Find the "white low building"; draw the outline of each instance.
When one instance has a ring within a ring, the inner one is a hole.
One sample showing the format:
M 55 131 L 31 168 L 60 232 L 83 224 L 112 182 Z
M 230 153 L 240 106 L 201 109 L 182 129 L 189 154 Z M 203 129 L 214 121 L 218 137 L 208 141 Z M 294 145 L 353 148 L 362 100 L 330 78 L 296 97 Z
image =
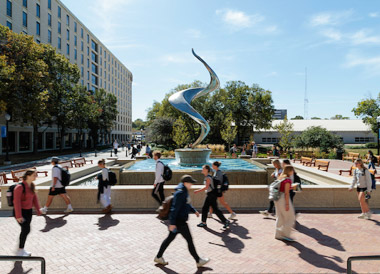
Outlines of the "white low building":
M 326 129 L 331 132 L 336 134 L 342 137 L 343 142 L 346 144 L 364 144 L 370 142 L 377 142 L 376 135 L 370 130 L 372 129 L 361 120 L 289 120 L 289 122 L 293 124 L 293 130 L 295 135 L 301 134 L 304 131 L 309 127 L 315 126 L 319 126 Z M 272 124 L 272 128 L 268 130 L 263 130 L 259 132 L 254 132 L 254 139 L 256 143 L 261 144 L 273 144 L 278 142 L 280 135 L 278 131 L 274 127 L 279 124 L 284 122 L 282 120 L 274 120 Z

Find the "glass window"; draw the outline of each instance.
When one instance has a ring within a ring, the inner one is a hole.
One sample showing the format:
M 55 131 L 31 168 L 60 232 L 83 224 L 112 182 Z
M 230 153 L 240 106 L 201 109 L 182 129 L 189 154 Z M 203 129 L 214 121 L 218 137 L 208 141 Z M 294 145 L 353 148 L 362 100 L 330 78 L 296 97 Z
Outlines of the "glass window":
M 23 6 L 27 8 L 27 0 L 23 0 Z
M 83 66 L 84 62 L 84 57 L 82 53 L 81 55 L 81 63 Z
M 81 42 L 81 51 L 85 50 L 84 49 L 84 44 L 82 40 Z
M 84 69 L 85 68 L 81 67 L 81 77 L 84 77 Z
M 29 132 L 19 132 L 19 151 L 29 151 L 31 148 L 31 133 Z
M 67 28 L 67 40 L 70 40 L 70 32 Z
M 89 80 L 89 71 L 87 71 L 87 80 Z
M 94 64 L 92 64 L 92 71 L 93 73 L 98 74 L 98 67 Z
M 91 54 L 91 58 L 93 62 L 97 63 L 97 56 L 93 51 Z
M 48 30 L 48 43 L 51 43 L 52 41 L 51 32 L 52 31 Z
M 61 8 L 62 7 L 58 6 L 58 17 L 61 18 Z
M 87 60 L 87 68 L 91 67 L 90 66 L 90 62 L 88 58 Z
M 48 13 L 48 25 L 51 26 L 52 25 L 51 20 L 52 16 L 51 18 L 51 14 Z
M 36 4 L 36 15 L 39 19 L 40 17 L 40 5 L 38 4 Z
M 97 85 L 98 85 L 98 77 L 97 77 L 94 75 L 92 75 L 92 84 Z
M 81 37 L 83 40 L 83 28 L 81 28 Z
M 84 80 L 81 80 L 81 84 L 83 87 L 84 84 Z
M 74 22 L 74 31 L 76 34 L 77 30 L 77 22 Z
M 23 26 L 26 27 L 27 27 L 27 13 L 23 12 Z
M 61 34 L 61 22 L 58 22 L 58 33 Z
M 61 39 L 62 38 L 58 37 L 58 49 L 61 49 Z
M 9 29 L 12 30 L 12 23 L 8 21 L 7 20 L 7 24 L 6 24 Z
M 87 47 L 87 54 L 89 57 L 89 47 Z
M 77 46 L 77 36 L 75 34 L 74 39 L 74 45 Z
M 88 82 L 87 85 L 87 90 L 90 90 L 90 86 Z
M 74 49 L 74 59 L 77 60 L 77 49 Z
M 67 55 L 70 55 L 70 46 L 71 45 L 67 44 Z
M 48 0 L 48 9 L 52 10 L 51 9 L 51 0 Z
M 87 33 L 87 42 L 89 45 L 89 35 Z
M 38 22 L 36 22 L 36 35 L 40 36 L 40 23 Z
M 91 46 L 93 50 L 97 52 L 97 44 L 93 41 L 91 41 Z
M 12 17 L 12 2 L 8 0 L 7 1 L 7 15 L 10 17 Z
M 70 18 L 68 14 L 66 17 L 66 23 L 69 27 L 70 23 Z

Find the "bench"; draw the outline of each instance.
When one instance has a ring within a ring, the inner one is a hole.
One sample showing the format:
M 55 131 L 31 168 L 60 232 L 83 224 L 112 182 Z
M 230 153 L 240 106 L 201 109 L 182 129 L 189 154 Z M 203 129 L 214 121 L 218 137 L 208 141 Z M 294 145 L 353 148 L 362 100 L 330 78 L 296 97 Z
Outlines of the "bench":
M 36 167 L 31 167 L 33 168 L 24 169 L 13 171 L 11 171 L 12 178 L 18 181 L 20 181 L 22 180 L 22 176 L 24 175 L 27 170 L 32 169 L 36 170 L 37 172 L 37 175 L 42 173 L 43 175 L 44 173 L 46 178 L 48 176 L 48 172 L 46 171 L 37 171 L 37 169 Z
M 8 181 L 17 182 L 17 180 L 13 178 L 8 178 L 6 177 L 6 173 L 0 173 L 0 185 L 3 185 L 8 183 Z
M 83 166 L 89 162 L 92 164 L 93 164 L 93 160 L 87 160 L 83 157 L 81 158 L 74 159 L 72 160 L 75 167 L 79 167 Z
M 356 159 L 360 158 L 360 153 L 357 153 L 349 152 L 348 155 L 343 155 L 342 158 L 343 161 L 347 159 L 347 160 L 351 160 L 353 163 Z
M 377 175 L 377 170 L 369 169 L 368 169 L 371 174 L 374 175 L 375 179 L 376 180 L 380 179 L 380 175 Z
M 67 161 L 63 161 L 58 164 L 62 166 L 62 168 L 66 168 L 68 170 L 69 168 L 73 168 L 74 167 L 72 161 L 71 160 Z
M 339 175 L 342 175 L 342 173 L 347 172 L 349 173 L 349 176 L 352 176 L 354 171 L 356 168 L 357 167 L 353 166 L 348 170 L 339 170 Z
M 315 163 L 313 162 L 313 158 L 307 157 L 301 157 L 301 164 L 305 166 L 310 166 L 314 165 L 315 167 Z
M 322 170 L 328 172 L 329 164 L 331 162 L 327 161 L 321 160 L 316 160 L 314 164 L 315 167 L 318 167 L 318 170 Z

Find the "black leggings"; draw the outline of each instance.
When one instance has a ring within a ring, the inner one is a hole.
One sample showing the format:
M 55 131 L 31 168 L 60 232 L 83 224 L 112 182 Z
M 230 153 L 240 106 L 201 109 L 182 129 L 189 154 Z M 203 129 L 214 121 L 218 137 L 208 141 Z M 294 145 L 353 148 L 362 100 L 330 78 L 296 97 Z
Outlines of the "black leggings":
M 153 188 L 152 193 L 152 197 L 161 205 L 164 200 L 165 200 L 164 189 L 164 182 L 160 183 L 159 183 Z M 159 195 L 156 194 L 158 193 Z
M 30 232 L 30 225 L 32 218 L 32 209 L 22 209 L 22 217 L 24 218 L 24 222 L 20 224 L 19 222 L 19 224 L 21 227 L 21 231 L 19 239 L 19 248 L 22 249 L 24 248 L 27 237 Z M 15 217 L 15 214 L 14 215 Z
M 207 194 L 202 210 L 202 222 L 204 222 L 205 223 L 207 219 L 207 215 L 209 211 L 210 206 L 212 207 L 213 211 L 218 217 L 221 221 L 221 222 L 225 223 L 227 220 L 224 216 L 220 209 L 219 210 L 217 202 L 217 198 L 216 196 L 211 194 Z
M 157 255 L 158 259 L 162 257 L 165 251 L 172 241 L 174 240 L 178 233 L 181 233 L 187 242 L 189 251 L 197 263 L 199 262 L 199 257 L 195 249 L 190 231 L 188 226 L 186 222 L 184 221 L 177 221 L 176 228 L 177 226 L 177 232 L 175 233 L 170 231 L 168 236 L 163 242 Z

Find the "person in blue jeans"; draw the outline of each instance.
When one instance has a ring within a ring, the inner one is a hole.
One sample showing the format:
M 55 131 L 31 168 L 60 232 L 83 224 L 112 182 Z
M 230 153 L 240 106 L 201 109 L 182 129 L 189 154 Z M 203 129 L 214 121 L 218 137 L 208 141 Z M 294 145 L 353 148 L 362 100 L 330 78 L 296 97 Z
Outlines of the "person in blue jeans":
M 375 170 L 376 170 L 375 164 L 377 163 L 377 158 L 376 158 L 371 150 L 368 150 L 368 157 L 367 159 L 369 163 L 368 165 L 368 169 L 372 168 L 371 167 Z
M 163 255 L 165 251 L 170 244 L 176 237 L 180 232 L 187 242 L 189 251 L 195 260 L 197 267 L 201 267 L 208 263 L 210 260 L 206 258 L 200 258 L 197 253 L 195 249 L 190 231 L 187 223 L 188 217 L 190 211 L 194 213 L 199 217 L 199 212 L 195 210 L 191 204 L 191 200 L 189 195 L 189 191 L 193 183 L 197 182 L 189 175 L 182 176 L 181 181 L 177 187 L 176 186 L 176 191 L 172 200 L 169 216 L 170 225 L 169 226 L 169 235 L 162 243 L 158 253 L 154 260 L 157 264 L 166 265 L 169 263 L 164 260 Z

